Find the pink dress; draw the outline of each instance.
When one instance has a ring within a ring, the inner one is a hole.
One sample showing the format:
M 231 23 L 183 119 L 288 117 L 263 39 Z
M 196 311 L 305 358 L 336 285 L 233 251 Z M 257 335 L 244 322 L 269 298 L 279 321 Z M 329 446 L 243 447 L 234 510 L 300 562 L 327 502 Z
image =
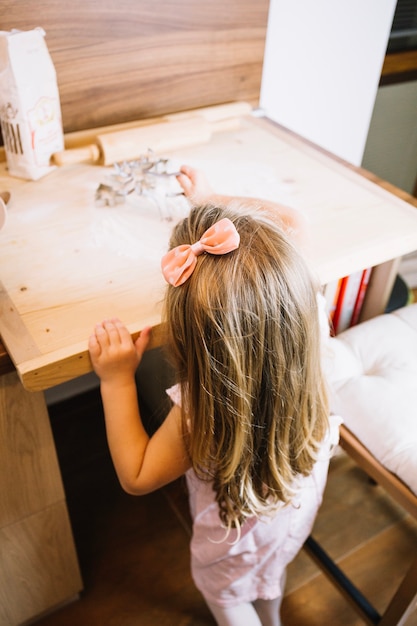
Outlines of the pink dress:
M 330 416 L 330 430 L 322 444 L 318 460 L 309 476 L 298 478 L 296 495 L 291 504 L 281 507 L 271 516 L 249 518 L 242 526 L 240 539 L 236 541 L 237 531 L 232 530 L 227 538 L 225 529 L 221 524 L 211 482 L 201 481 L 191 469 L 186 474 L 193 525 L 191 544 L 191 569 L 194 582 L 208 602 L 225 607 L 253 601 L 258 598 L 267 599 L 278 598 L 283 592 L 281 581 L 285 568 L 296 556 L 310 533 L 323 496 L 331 454 L 339 439 L 339 426 L 342 420 L 336 416 Z M 175 403 L 179 404 L 178 388 L 174 387 L 167 391 Z

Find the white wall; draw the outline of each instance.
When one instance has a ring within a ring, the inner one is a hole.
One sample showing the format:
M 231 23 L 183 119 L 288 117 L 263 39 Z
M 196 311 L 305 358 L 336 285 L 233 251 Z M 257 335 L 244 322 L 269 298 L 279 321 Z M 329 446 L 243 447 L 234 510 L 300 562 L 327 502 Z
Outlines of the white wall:
M 396 0 L 271 0 L 265 54 L 260 103 L 261 107 L 267 116 L 355 165 L 361 164 L 364 149 L 396 3 Z

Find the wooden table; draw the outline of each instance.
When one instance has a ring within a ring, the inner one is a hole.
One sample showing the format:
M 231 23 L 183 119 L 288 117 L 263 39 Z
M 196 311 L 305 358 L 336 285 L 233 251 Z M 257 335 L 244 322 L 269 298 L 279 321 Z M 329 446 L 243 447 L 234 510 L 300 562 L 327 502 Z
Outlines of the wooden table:
M 0 235 L 0 334 L 17 370 L 0 377 L 0 624 L 18 624 L 76 595 L 82 587 L 43 391 L 48 388 L 91 371 L 86 340 L 96 322 L 108 316 L 119 316 L 135 335 L 147 324 L 158 324 L 165 285 L 160 272 L 160 256 L 165 252 L 172 222 L 161 219 L 156 205 L 148 198 L 130 194 L 126 203 L 112 207 L 95 206 L 95 188 L 108 177 L 109 168 L 86 165 L 67 166 L 34 183 L 8 177 L 4 164 L 0 166 L 0 189 L 12 191 L 8 223 Z M 188 163 L 204 169 L 217 192 L 269 198 L 302 209 L 310 221 L 312 237 L 311 262 L 323 284 L 369 266 L 376 266 L 364 314 L 366 318 L 383 311 L 392 286 L 399 257 L 417 249 L 417 212 L 415 208 L 357 171 L 270 122 L 246 116 L 237 130 L 217 133 L 209 143 L 177 151 L 170 155 L 177 164 Z M 175 221 L 188 210 L 185 202 L 171 206 Z

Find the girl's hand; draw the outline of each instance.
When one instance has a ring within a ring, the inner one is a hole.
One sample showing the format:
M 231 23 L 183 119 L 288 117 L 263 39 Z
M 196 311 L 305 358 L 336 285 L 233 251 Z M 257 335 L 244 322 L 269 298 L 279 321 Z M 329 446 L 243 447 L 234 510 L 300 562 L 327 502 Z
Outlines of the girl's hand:
M 194 204 L 202 204 L 207 203 L 214 194 L 210 185 L 203 172 L 187 165 L 180 166 L 180 174 L 176 177 L 183 190 L 186 197 Z
M 138 339 L 134 343 L 127 328 L 118 318 L 101 322 L 95 326 L 94 333 L 90 336 L 88 346 L 91 359 L 94 370 L 102 382 L 110 381 L 117 382 L 131 381 L 140 362 L 149 340 L 151 328 L 145 328 L 141 333 Z

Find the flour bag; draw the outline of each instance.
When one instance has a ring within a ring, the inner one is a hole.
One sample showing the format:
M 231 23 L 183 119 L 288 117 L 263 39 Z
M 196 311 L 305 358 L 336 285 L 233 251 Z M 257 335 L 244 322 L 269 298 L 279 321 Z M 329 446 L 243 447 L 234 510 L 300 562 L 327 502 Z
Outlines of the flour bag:
M 26 179 L 36 180 L 55 169 L 50 164 L 50 157 L 55 152 L 63 150 L 64 146 L 60 102 L 55 69 L 44 39 L 45 33 L 41 27 L 28 31 L 0 31 L 0 115 L 1 129 L 9 174 Z

